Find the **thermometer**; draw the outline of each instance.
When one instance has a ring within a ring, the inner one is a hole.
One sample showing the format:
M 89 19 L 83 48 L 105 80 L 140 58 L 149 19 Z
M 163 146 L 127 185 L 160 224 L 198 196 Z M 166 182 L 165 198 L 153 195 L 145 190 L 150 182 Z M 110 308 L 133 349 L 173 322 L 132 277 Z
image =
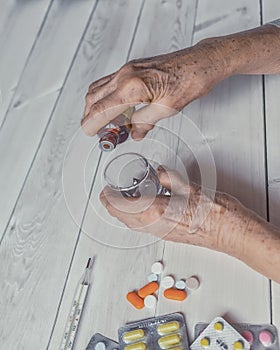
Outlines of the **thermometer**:
M 67 322 L 65 329 L 64 334 L 61 345 L 60 350 L 70 350 L 74 349 L 74 344 L 77 333 L 80 320 L 82 312 L 86 299 L 90 282 L 90 273 L 92 265 L 92 259 L 90 258 L 87 264 L 83 274 L 77 286 L 74 299 L 72 303 L 71 310 Z

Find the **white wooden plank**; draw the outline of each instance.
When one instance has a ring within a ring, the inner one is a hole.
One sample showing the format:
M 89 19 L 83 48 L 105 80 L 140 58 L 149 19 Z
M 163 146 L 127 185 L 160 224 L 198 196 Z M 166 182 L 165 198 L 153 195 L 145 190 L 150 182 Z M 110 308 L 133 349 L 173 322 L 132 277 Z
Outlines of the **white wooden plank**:
M 65 294 L 58 320 L 58 326 L 54 335 L 54 339 L 60 339 L 62 331 L 61 327 L 69 309 L 78 271 L 84 263 L 85 256 L 97 254 L 97 265 L 94 271 L 94 283 L 85 314 L 79 339 L 88 341 L 93 333 L 98 331 L 117 340 L 117 329 L 123 323 L 153 315 L 156 311 L 146 309 L 139 311 L 133 309 L 125 300 L 125 296 L 128 291 L 135 289 L 146 283 L 146 277 L 150 272 L 150 266 L 155 261 L 161 259 L 163 250 L 163 242 L 132 249 L 136 245 L 143 245 L 154 241 L 154 237 L 133 232 L 125 228 L 118 222 L 108 215 L 99 202 L 98 195 L 102 188 L 103 167 L 109 157 L 129 151 L 137 151 L 149 158 L 174 167 L 175 152 L 177 145 L 177 137 L 167 131 L 156 128 L 144 141 L 140 142 L 127 141 L 111 154 L 104 154 L 99 169 L 94 185 L 91 200 L 83 226 L 83 233 L 80 239 Z M 195 12 L 195 1 L 182 4 L 171 2 L 154 1 L 145 3 L 130 57 L 150 56 L 162 52 L 181 48 L 190 43 Z M 178 119 L 174 118 L 160 124 L 178 133 L 180 123 Z M 93 168 L 96 151 L 95 149 L 89 161 L 90 165 L 86 171 L 86 184 L 88 184 L 87 172 Z M 80 182 L 83 174 L 72 180 L 72 188 L 74 183 Z M 68 174 L 73 174 L 74 166 L 68 168 Z M 77 199 L 76 191 L 72 195 L 72 201 Z M 75 147 L 80 149 L 79 139 Z M 96 241 L 107 243 L 102 245 Z M 163 28 L 162 23 L 167 23 Z M 149 41 L 144 39 L 149 36 Z M 128 246 L 130 249 L 123 249 Z
M 1 290 L 1 312 L 2 316 L 0 328 L 2 348 L 38 349 L 46 348 L 48 344 L 66 277 L 78 234 L 78 228 L 70 216 L 64 201 L 61 179 L 62 165 L 67 146 L 75 132 L 79 127 L 84 105 L 84 94 L 89 82 L 110 71 L 118 68 L 126 58 L 141 4 L 137 1 L 122 1 L 118 2 L 102 1 L 97 7 L 72 69 L 39 152 L 29 175 L 0 249 Z M 77 194 L 77 209 L 81 218 L 86 202 L 79 195 L 81 189 L 73 185 L 73 195 Z M 65 320 L 64 316 L 56 339 L 60 341 Z M 84 143 L 88 145 L 93 144 L 90 138 L 83 136 Z M 58 343 L 49 346 L 54 349 L 58 349 Z M 122 21 L 129 17 L 131 21 Z M 70 290 L 69 297 L 74 296 Z
M 209 142 L 216 164 L 218 189 L 229 193 L 237 197 L 246 205 L 265 216 L 266 201 L 265 190 L 265 173 L 262 101 L 262 86 L 260 77 L 234 77 L 223 82 L 207 96 L 195 102 L 185 109 L 186 115 L 191 117 Z M 194 325 L 201 321 L 209 321 L 217 315 L 225 315 L 230 321 L 239 322 L 268 322 L 270 318 L 269 284 L 267 280 L 240 262 L 223 254 L 207 250 L 203 248 L 166 243 L 164 254 L 164 259 L 167 273 L 175 274 L 179 278 L 186 278 L 191 275 L 198 275 L 201 279 L 201 287 L 199 291 L 192 293 L 188 299 L 177 307 L 186 313 L 189 331 L 192 339 Z M 240 0 L 232 3 L 217 1 L 199 0 L 195 28 L 194 43 L 205 37 L 226 34 L 259 25 L 259 5 L 257 1 L 246 1 Z M 209 164 L 205 151 L 203 140 L 195 140 L 188 131 L 188 124 L 183 119 L 180 137 L 186 142 L 197 142 L 194 146 L 198 148 L 198 153 L 201 163 L 205 165 Z M 170 312 L 176 306 L 166 301 L 159 304 L 158 313 Z M 184 147 L 179 147 L 178 153 L 183 155 Z
M 4 117 L 17 85 L 29 54 L 35 41 L 51 1 L 50 0 L 28 1 L 22 1 L 10 0 L 8 1 L 1 1 L 0 24 L 0 47 L 1 51 L 0 62 L 0 92 L 1 96 L 0 121 L 0 128 L 4 118 Z
M 0 157 L 1 161 L 0 184 L 0 192 L 5 201 L 0 201 L 0 231 L 2 235 L 12 211 L 45 129 L 67 74 L 91 10 L 96 0 L 87 0 L 80 2 L 73 2 L 56 0 L 53 4 L 45 24 L 23 73 L 17 88 L 14 99 L 0 134 Z M 13 70 L 5 68 L 6 73 Z M 3 69 L 3 61 L 0 68 Z M 30 4 L 35 2 L 26 2 Z
M 280 88 L 280 78 L 278 74 L 277 76 L 265 76 L 266 118 L 267 146 L 268 179 L 269 212 L 269 218 L 271 222 L 279 227 L 280 225 L 279 213 L 280 207 L 280 169 L 278 152 L 280 144 L 279 140 L 280 130 L 279 105 L 279 96 L 278 92 Z M 272 0 L 262 1 L 263 13 L 263 23 L 265 23 L 280 18 L 280 3 Z M 272 321 L 280 330 L 280 285 L 272 282 Z

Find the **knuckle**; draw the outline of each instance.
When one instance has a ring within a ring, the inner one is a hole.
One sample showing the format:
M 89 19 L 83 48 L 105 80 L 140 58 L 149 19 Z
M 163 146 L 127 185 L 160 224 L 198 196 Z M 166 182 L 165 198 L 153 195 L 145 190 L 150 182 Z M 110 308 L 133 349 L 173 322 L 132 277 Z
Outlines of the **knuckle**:
M 93 98 L 92 93 L 87 93 L 85 97 L 86 103 L 90 104 L 93 100 Z

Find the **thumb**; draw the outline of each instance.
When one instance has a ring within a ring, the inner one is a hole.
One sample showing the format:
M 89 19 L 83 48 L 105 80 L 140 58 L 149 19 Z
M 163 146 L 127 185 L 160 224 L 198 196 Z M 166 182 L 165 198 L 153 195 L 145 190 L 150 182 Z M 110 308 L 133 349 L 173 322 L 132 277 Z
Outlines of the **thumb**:
M 131 135 L 134 140 L 142 140 L 146 135 L 154 126 L 159 120 L 166 118 L 177 113 L 176 111 L 164 105 L 153 103 L 141 108 L 134 113 L 131 119 L 132 125 Z
M 178 172 L 170 170 L 167 167 L 159 166 L 157 170 L 159 180 L 162 186 L 169 190 L 171 192 L 179 195 L 183 195 L 188 194 L 191 190 L 191 186 L 189 186 L 187 182 L 180 176 Z

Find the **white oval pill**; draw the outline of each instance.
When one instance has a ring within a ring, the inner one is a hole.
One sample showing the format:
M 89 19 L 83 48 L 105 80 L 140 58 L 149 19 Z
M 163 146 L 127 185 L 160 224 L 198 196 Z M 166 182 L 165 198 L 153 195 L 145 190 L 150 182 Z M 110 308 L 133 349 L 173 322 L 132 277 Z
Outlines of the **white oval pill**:
M 176 288 L 180 290 L 184 290 L 186 288 L 186 284 L 184 280 L 178 280 L 180 281 L 176 281 L 175 285 L 175 289 Z
M 191 276 L 193 277 L 188 278 L 185 283 L 186 283 L 186 288 L 189 289 L 193 290 L 198 289 L 200 285 L 200 281 L 199 280 L 196 276 Z
M 152 265 L 151 270 L 151 272 L 158 275 L 162 273 L 163 269 L 163 264 L 160 262 L 156 262 Z
M 149 295 L 147 296 L 146 296 L 144 300 L 144 304 L 147 308 L 151 308 L 151 309 L 155 308 L 157 302 L 157 298 L 153 295 Z
M 99 343 L 95 344 L 94 350 L 106 350 L 106 344 L 105 346 L 104 342 L 97 342 Z
M 157 282 L 158 280 L 158 275 L 154 273 L 151 273 L 147 278 L 149 282 Z
M 161 284 L 165 289 L 170 288 L 174 286 L 175 281 L 173 277 L 169 275 L 170 276 L 166 276 L 162 279 Z

